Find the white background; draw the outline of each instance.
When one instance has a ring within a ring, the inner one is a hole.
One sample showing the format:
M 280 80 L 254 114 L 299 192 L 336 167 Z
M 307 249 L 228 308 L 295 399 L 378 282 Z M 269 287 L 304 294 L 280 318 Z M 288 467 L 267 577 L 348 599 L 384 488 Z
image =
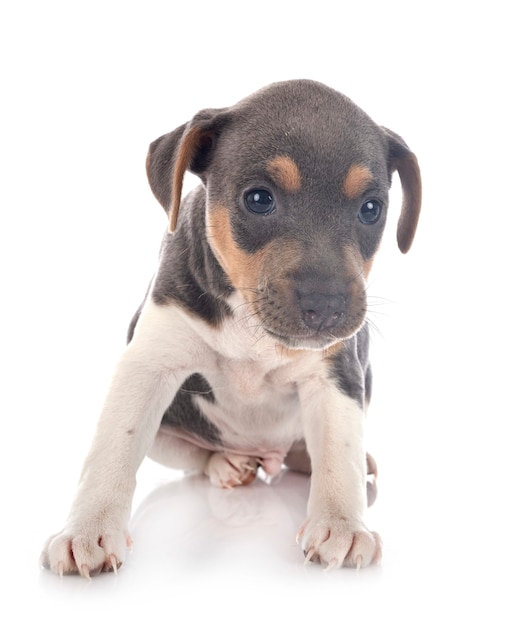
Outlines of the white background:
M 36 618 L 52 624 L 77 623 L 198 623 L 200 619 L 224 624 L 297 623 L 407 624 L 506 623 L 507 553 L 506 474 L 506 247 L 507 229 L 506 20 L 501 1 L 355 2 L 141 2 L 4 1 L 0 7 L 1 97 L 0 134 L 1 407 L 1 621 L 24 624 Z M 336 571 L 325 575 L 318 566 L 306 566 L 293 538 L 305 514 L 306 480 L 288 473 L 270 486 L 262 482 L 225 493 L 146 461 L 140 469 L 132 529 L 136 547 L 119 574 L 86 581 L 75 577 L 62 580 L 38 569 L 38 555 L 45 538 L 63 524 L 114 363 L 123 348 L 127 325 L 145 290 L 155 264 L 166 216 L 149 191 L 143 167 L 148 142 L 186 121 L 200 108 L 229 105 L 270 81 L 299 77 L 318 79 L 347 94 L 381 124 L 402 135 L 420 159 L 424 183 L 423 215 L 413 250 L 405 257 L 396 251 L 395 230 L 400 194 L 395 177 L 389 223 L 370 287 L 370 319 L 378 329 L 373 338 L 374 397 L 368 421 L 369 447 L 380 469 L 378 502 L 369 514 L 369 523 L 384 536 L 384 564 L 362 572 Z

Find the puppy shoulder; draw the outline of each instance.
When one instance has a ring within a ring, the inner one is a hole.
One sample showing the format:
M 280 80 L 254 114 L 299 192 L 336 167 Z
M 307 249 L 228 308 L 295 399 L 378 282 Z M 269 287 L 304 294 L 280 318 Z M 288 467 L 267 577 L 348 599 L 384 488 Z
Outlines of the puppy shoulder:
M 148 362 L 156 368 L 160 365 L 165 371 L 169 366 L 174 369 L 186 369 L 193 370 L 196 363 L 206 361 L 209 351 L 200 333 L 200 326 L 207 327 L 201 320 L 197 322 L 189 312 L 176 301 L 169 300 L 163 304 L 156 303 L 149 293 L 137 316 L 137 320 L 127 350 L 142 362 Z
M 186 197 L 182 206 L 178 228 L 174 234 L 166 233 L 162 242 L 158 267 L 151 291 L 151 296 L 154 302 L 161 305 L 173 302 L 185 309 L 189 314 L 197 316 L 213 326 L 217 326 L 231 313 L 226 301 L 234 289 L 211 250 L 206 233 L 205 216 L 205 196 L 203 188 L 199 186 Z
M 330 350 L 326 357 L 329 375 L 340 390 L 345 393 L 363 406 L 366 398 L 366 390 L 367 377 L 370 381 L 370 369 L 368 357 L 368 330 L 365 325 L 356 335 L 342 342 L 338 346 L 336 350 Z

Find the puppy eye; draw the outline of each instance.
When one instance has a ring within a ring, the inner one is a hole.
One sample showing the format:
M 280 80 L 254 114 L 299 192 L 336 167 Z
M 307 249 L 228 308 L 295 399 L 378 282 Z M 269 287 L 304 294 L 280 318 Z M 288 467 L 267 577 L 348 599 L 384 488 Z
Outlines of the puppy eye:
M 275 210 L 275 202 L 271 193 L 265 189 L 260 188 L 258 189 L 254 189 L 247 191 L 244 195 L 244 202 L 247 209 L 256 214 L 267 215 Z
M 359 213 L 358 217 L 361 222 L 366 225 L 372 225 L 376 223 L 379 219 L 381 215 L 382 205 L 378 200 L 367 200 L 362 206 Z

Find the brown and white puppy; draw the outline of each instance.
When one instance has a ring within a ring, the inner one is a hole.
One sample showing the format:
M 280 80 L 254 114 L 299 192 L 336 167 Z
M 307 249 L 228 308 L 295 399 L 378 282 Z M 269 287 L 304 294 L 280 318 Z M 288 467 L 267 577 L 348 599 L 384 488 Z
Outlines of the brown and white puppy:
M 361 567 L 380 560 L 381 539 L 364 525 L 367 473 L 375 469 L 364 448 L 364 412 L 370 396 L 371 378 L 368 356 L 366 281 L 385 225 L 392 172 L 398 169 L 404 196 L 397 234 L 400 251 L 408 251 L 414 238 L 421 204 L 421 183 L 417 160 L 400 137 L 379 126 L 345 96 L 323 85 L 306 79 L 272 84 L 229 108 L 202 110 L 190 121 L 151 144 L 146 166 L 152 190 L 169 215 L 169 231 L 164 238 L 158 269 L 146 297 L 130 325 L 128 347 L 118 363 L 65 529 L 49 539 L 42 554 L 42 565 L 60 574 L 78 572 L 85 577 L 120 567 L 129 541 L 128 523 L 137 470 L 145 455 L 172 467 L 204 472 L 221 488 L 251 483 L 259 466 L 269 475 L 275 475 L 283 465 L 312 472 L 307 516 L 297 535 L 308 560 L 318 560 L 328 567 L 347 565 Z M 182 181 L 187 169 L 198 175 L 203 183 L 181 202 Z

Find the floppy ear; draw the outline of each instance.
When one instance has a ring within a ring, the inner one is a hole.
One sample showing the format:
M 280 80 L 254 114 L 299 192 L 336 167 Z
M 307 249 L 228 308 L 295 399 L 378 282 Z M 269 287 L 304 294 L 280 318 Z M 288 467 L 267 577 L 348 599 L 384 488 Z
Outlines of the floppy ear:
M 390 173 L 397 169 L 400 178 L 403 194 L 403 201 L 397 229 L 397 239 L 399 248 L 404 254 L 410 249 L 416 232 L 422 201 L 422 188 L 420 170 L 416 156 L 410 150 L 402 138 L 388 129 L 382 128 L 389 141 L 389 152 L 388 157 Z
M 199 175 L 203 173 L 211 160 L 212 154 L 220 128 L 223 123 L 219 116 L 226 109 L 208 109 L 200 112 L 189 122 L 181 126 L 151 143 L 146 161 L 146 169 L 151 189 L 157 199 L 168 214 L 169 220 L 169 232 L 173 233 L 176 229 L 184 176 L 187 170 Z

